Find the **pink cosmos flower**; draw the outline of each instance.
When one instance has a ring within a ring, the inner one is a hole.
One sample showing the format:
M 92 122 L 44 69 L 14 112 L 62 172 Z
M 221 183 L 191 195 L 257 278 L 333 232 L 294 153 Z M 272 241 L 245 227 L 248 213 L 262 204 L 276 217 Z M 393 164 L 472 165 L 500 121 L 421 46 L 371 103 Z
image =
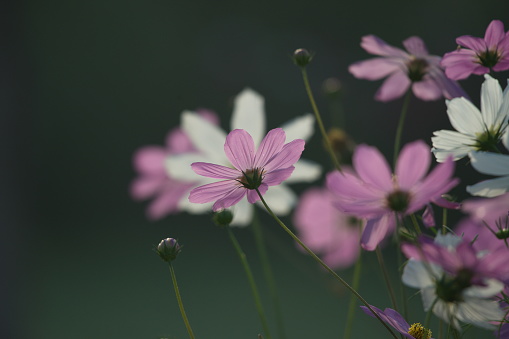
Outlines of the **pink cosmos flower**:
M 198 174 L 206 177 L 223 180 L 194 188 L 190 193 L 189 201 L 193 203 L 205 203 L 215 201 L 212 209 L 215 211 L 227 208 L 236 204 L 246 195 L 249 202 L 253 203 L 260 200 L 256 189 L 263 195 L 267 190 L 269 186 L 274 186 L 289 178 L 294 170 L 294 165 L 299 159 L 304 149 L 304 140 L 297 139 L 285 144 L 286 135 L 282 128 L 277 128 L 269 131 L 256 151 L 253 139 L 249 133 L 242 129 L 236 129 L 228 134 L 224 147 L 225 153 L 234 168 L 220 165 L 200 162 L 193 163 L 191 167 Z
M 133 165 L 139 176 L 133 180 L 130 186 L 130 193 L 133 199 L 138 200 L 143 200 L 154 198 L 147 208 L 147 217 L 151 220 L 158 220 L 169 214 L 174 213 L 180 210 L 179 203 L 194 186 L 195 183 L 176 180 L 169 174 L 165 165 L 166 158 L 170 155 L 192 152 L 198 152 L 182 129 L 176 128 L 170 131 L 167 136 L 165 146 L 145 146 L 136 151 L 133 157 Z M 204 110 L 199 110 L 198 113 L 204 118 L 214 124 L 218 125 L 218 118 L 216 114 L 210 111 Z
M 419 323 L 415 323 L 410 326 L 403 316 L 393 309 L 387 308 L 383 311 L 375 306 L 370 305 L 370 306 L 384 322 L 396 329 L 400 333 L 406 338 L 413 339 L 417 338 L 422 339 L 431 339 L 431 331 L 427 331 L 430 329 L 426 329 Z M 375 317 L 369 308 L 365 306 L 360 306 L 363 311 L 368 315 L 372 317 Z
M 319 254 L 325 263 L 332 268 L 345 268 L 351 265 L 357 261 L 360 251 L 359 241 L 360 241 L 360 232 L 364 222 L 350 215 L 341 212 L 332 205 L 333 196 L 327 189 L 321 188 L 311 188 L 302 194 L 293 219 L 300 238 L 310 249 Z
M 395 174 L 393 176 L 386 160 L 376 148 L 365 145 L 358 146 L 353 155 L 353 165 L 355 172 L 349 171 L 330 173 L 327 177 L 327 186 L 336 196 L 335 206 L 341 211 L 367 219 L 367 223 L 361 238 L 361 244 L 365 250 L 374 250 L 387 234 L 393 231 L 396 225 L 395 213 L 400 217 L 416 212 L 432 201 L 447 208 L 450 204 L 440 197 L 457 184 L 458 180 L 452 177 L 454 169 L 454 164 L 451 158 L 435 167 L 429 175 L 425 176 L 431 161 L 431 155 L 430 148 L 422 141 L 416 141 L 406 145 L 402 150 L 397 161 Z
M 410 87 L 417 98 L 424 100 L 436 100 L 442 97 L 449 99 L 462 96 L 467 96 L 456 82 L 447 78 L 440 65 L 440 57 L 429 54 L 425 45 L 421 38 L 414 36 L 402 41 L 407 52 L 389 45 L 375 35 L 367 35 L 362 38 L 361 46 L 369 53 L 381 56 L 379 57 L 354 63 L 348 69 L 356 78 L 371 80 L 377 80 L 388 77 L 375 95 L 375 99 L 384 102 L 390 101 L 401 97 Z
M 461 48 L 445 54 L 442 60 L 441 64 L 445 69 L 445 73 L 450 79 L 459 80 L 464 79 L 473 74 L 479 75 L 488 73 L 492 70 L 497 72 L 509 69 L 509 32 L 504 32 L 504 26 L 502 22 L 498 20 L 493 20 L 489 25 L 485 33 L 484 39 L 467 35 L 458 37 L 456 40 L 457 44 L 466 48 Z

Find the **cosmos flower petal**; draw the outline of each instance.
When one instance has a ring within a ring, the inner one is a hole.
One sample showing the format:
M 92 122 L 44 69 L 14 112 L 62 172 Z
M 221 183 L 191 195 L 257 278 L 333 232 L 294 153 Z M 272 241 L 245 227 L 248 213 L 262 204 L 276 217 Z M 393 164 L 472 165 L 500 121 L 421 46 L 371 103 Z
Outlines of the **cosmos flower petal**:
M 212 207 L 213 204 L 211 202 L 207 203 L 193 203 L 189 201 L 188 195 L 183 195 L 180 199 L 178 205 L 178 207 L 180 211 L 184 211 L 190 214 L 197 215 L 206 213 L 211 211 Z
M 213 212 L 214 211 L 218 211 L 232 206 L 236 204 L 241 200 L 242 200 L 248 191 L 242 187 L 238 186 L 235 187 L 235 188 L 225 195 L 224 195 L 216 201 L 212 207 Z
M 290 167 L 298 161 L 304 149 L 305 142 L 300 139 L 296 139 L 284 145 L 281 151 L 275 156 L 264 166 L 266 171 L 270 172 L 277 169 Z
M 474 151 L 469 153 L 470 160 L 473 167 L 478 171 L 485 174 L 493 175 L 498 176 L 505 175 L 509 175 L 509 156 L 502 154 L 487 152 Z
M 352 199 L 357 199 L 377 201 L 382 200 L 385 194 L 384 192 L 366 184 L 356 176 L 348 170 L 344 170 L 342 174 L 336 171 L 330 172 L 327 176 L 326 180 L 328 189 L 332 192 L 341 197 L 348 197 Z
M 438 162 L 444 162 L 449 156 L 453 156 L 454 161 L 462 158 L 468 154 L 476 143 L 475 137 L 467 135 L 455 131 L 443 130 L 433 132 L 432 142 L 433 146 L 432 150 Z
M 492 49 L 497 47 L 500 41 L 504 39 L 505 38 L 504 25 L 500 20 L 493 20 L 489 25 L 486 30 L 484 40 L 485 40 L 487 49 Z
M 395 172 L 397 177 L 399 186 L 401 189 L 408 190 L 425 176 L 428 170 L 431 162 L 430 149 L 423 141 L 415 141 L 417 142 L 410 143 L 404 146 L 398 158 Z
M 264 98 L 252 89 L 247 88 L 235 97 L 233 114 L 231 120 L 231 130 L 240 129 L 246 130 L 252 137 L 255 144 L 259 145 L 266 131 L 265 121 Z
M 425 77 L 420 81 L 412 83 L 412 90 L 416 97 L 420 99 L 425 101 L 429 101 L 436 100 L 443 96 L 443 88 L 433 79 L 429 77 Z
M 133 164 L 135 169 L 139 172 L 143 174 L 165 174 L 164 164 L 164 160 L 168 152 L 162 147 L 158 146 L 146 146 L 136 151 L 133 157 Z
M 357 62 L 349 66 L 349 72 L 356 77 L 361 79 L 372 80 L 377 80 L 385 77 L 395 72 L 400 71 L 403 64 L 402 60 L 394 59 L 390 59 L 383 57 L 379 57 Z
M 461 46 L 463 46 L 473 50 L 476 51 L 486 50 L 486 43 L 484 39 L 467 35 L 463 36 L 461 36 L 456 39 L 456 43 Z
M 147 217 L 151 220 L 157 220 L 162 218 L 167 215 L 177 211 L 179 206 L 178 204 L 181 197 L 189 188 L 180 192 L 170 191 L 166 191 L 157 196 L 149 205 L 147 209 Z
M 391 171 L 387 162 L 379 150 L 374 147 L 363 145 L 359 145 L 356 149 L 352 159 L 355 170 L 360 178 L 365 182 L 373 185 L 383 191 L 390 191 L 392 188 L 392 176 Z
M 264 177 L 263 182 L 269 186 L 273 186 L 281 184 L 284 181 L 291 176 L 292 172 L 293 172 L 294 168 L 292 165 L 291 167 L 283 168 L 271 171 L 271 172 L 265 174 Z
M 490 75 L 486 74 L 485 77 L 486 80 L 483 83 L 481 89 L 481 112 L 486 126 L 493 126 L 498 119 L 499 109 L 502 103 L 502 90 L 499 83 L 496 79 L 493 79 Z M 508 112 L 504 112 L 506 117 Z
M 264 198 L 274 213 L 281 216 L 288 215 L 297 202 L 297 197 L 295 193 L 285 185 L 283 184 L 277 186 L 273 186 L 268 190 L 264 196 Z
M 192 142 L 196 149 L 203 154 L 206 154 L 210 160 L 219 163 L 225 163 L 227 160 L 222 149 L 226 135 L 220 128 L 205 118 L 198 114 L 190 111 L 186 111 L 182 113 L 181 120 L 181 124 L 183 129 Z
M 410 259 L 407 263 L 403 272 L 402 279 L 403 283 L 408 286 L 419 289 L 434 285 L 433 277 L 439 277 L 441 274 L 441 270 L 435 264 L 424 265 L 423 262 L 412 259 Z M 428 272 L 429 268 L 433 272 Z
M 256 191 L 257 190 L 247 190 L 247 198 L 248 202 L 252 204 L 260 200 L 260 197 Z M 266 183 L 262 183 L 258 188 L 259 193 L 264 196 L 268 189 L 268 185 Z
M 477 108 L 469 101 L 463 97 L 461 98 L 455 98 L 448 102 L 447 108 L 447 112 L 451 123 L 454 128 L 458 131 L 464 134 L 474 136 L 480 131 L 484 131 L 485 125 L 482 120 L 481 114 Z
M 159 192 L 163 186 L 167 178 L 163 176 L 143 176 L 133 180 L 130 187 L 130 193 L 134 200 L 143 200 L 149 198 Z
M 466 190 L 469 193 L 476 196 L 490 197 L 495 197 L 509 192 L 509 176 L 500 177 L 500 178 L 485 180 L 480 182 L 474 185 L 467 186 Z
M 444 72 L 440 69 L 436 68 L 429 68 L 428 73 L 429 77 L 436 83 L 438 87 L 442 89 L 444 97 L 447 99 L 452 99 L 458 97 L 464 97 L 468 99 L 468 95 L 461 87 L 457 82 L 453 80 L 448 78 Z
M 367 35 L 362 37 L 361 47 L 371 54 L 383 56 L 388 56 L 404 58 L 408 56 L 408 54 L 402 50 L 394 47 L 388 44 L 384 41 L 378 37 L 374 35 Z
M 411 54 L 417 56 L 426 56 L 429 54 L 424 42 L 421 38 L 416 36 L 413 36 L 408 38 L 403 41 L 403 44 L 406 50 Z
M 375 99 L 379 101 L 385 102 L 393 100 L 400 97 L 407 91 L 411 84 L 411 82 L 407 75 L 403 71 L 399 71 L 391 74 L 383 83 L 375 95 Z
M 263 139 L 256 152 L 254 163 L 253 167 L 257 168 L 262 167 L 271 159 L 282 150 L 286 138 L 284 130 L 281 128 L 271 129 Z
M 233 166 L 240 171 L 245 171 L 248 169 L 254 168 L 253 167 L 255 155 L 255 148 L 254 143 L 252 138 L 247 131 L 241 129 L 237 129 L 230 132 L 226 138 L 226 141 L 224 145 L 224 151 Z
M 475 52 L 471 50 L 462 49 L 462 50 L 450 52 L 445 54 L 442 60 L 441 64 L 445 69 L 445 73 L 447 77 L 453 80 L 461 80 L 467 78 L 471 74 L 483 74 L 489 72 L 489 69 L 480 64 L 476 62 L 477 56 Z
M 379 243 L 383 240 L 390 230 L 394 229 L 395 223 L 394 216 L 391 214 L 385 214 L 379 218 L 369 219 L 366 224 L 364 231 L 361 238 L 361 246 L 366 250 L 371 251 L 375 250 Z
M 295 118 L 280 126 L 284 131 L 286 135 L 286 140 L 291 141 L 297 139 L 301 139 L 307 141 L 311 137 L 314 132 L 314 127 L 315 119 L 313 114 L 306 114 Z
M 200 186 L 193 189 L 190 193 L 189 197 L 189 201 L 193 203 L 205 203 L 213 201 L 218 199 L 228 194 L 240 186 L 236 181 L 230 180 L 224 180 Z
M 295 168 L 291 176 L 287 179 L 286 183 L 294 183 L 301 182 L 308 183 L 314 181 L 319 178 L 322 172 L 322 168 L 320 164 L 312 161 L 303 159 L 299 159 L 294 165 Z
M 222 179 L 237 179 L 243 175 L 237 170 L 227 167 L 220 165 L 201 162 L 196 162 L 191 165 L 192 170 L 197 174 L 203 176 L 211 178 Z
M 204 160 L 202 155 L 198 153 L 182 153 L 184 154 L 170 155 L 164 159 L 163 163 L 166 169 L 166 173 L 173 178 L 180 181 L 187 182 L 197 182 L 201 181 L 199 176 L 194 172 L 190 170 L 192 164 Z
M 412 338 L 412 336 L 407 333 L 410 327 L 409 323 L 396 311 L 392 309 L 388 308 L 387 307 L 384 311 L 385 315 L 390 319 L 390 324 L 397 330 L 401 333 L 404 334 L 408 334 L 407 338 Z
M 491 322 L 504 319 L 504 313 L 496 301 L 490 300 L 485 300 L 477 298 L 466 298 L 457 309 L 455 316 L 458 320 L 466 323 L 470 323 L 479 327 L 493 330 L 497 327 L 489 322 Z

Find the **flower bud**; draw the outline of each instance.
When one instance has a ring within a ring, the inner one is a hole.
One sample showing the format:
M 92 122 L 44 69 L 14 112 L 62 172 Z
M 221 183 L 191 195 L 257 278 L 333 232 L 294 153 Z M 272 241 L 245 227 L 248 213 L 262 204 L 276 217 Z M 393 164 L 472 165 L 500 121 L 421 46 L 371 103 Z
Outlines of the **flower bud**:
M 233 214 L 230 210 L 226 209 L 225 209 L 214 213 L 214 214 L 212 219 L 215 224 L 220 227 L 225 227 L 229 226 L 233 219 Z
M 166 238 L 161 241 L 158 246 L 157 245 L 156 251 L 158 254 L 164 261 L 169 262 L 174 260 L 180 252 L 181 251 L 181 247 L 178 243 L 176 239 L 172 238 Z
M 308 50 L 301 48 L 296 50 L 295 50 L 293 54 L 293 60 L 296 65 L 302 68 L 306 66 L 310 63 L 313 57 L 313 56 Z

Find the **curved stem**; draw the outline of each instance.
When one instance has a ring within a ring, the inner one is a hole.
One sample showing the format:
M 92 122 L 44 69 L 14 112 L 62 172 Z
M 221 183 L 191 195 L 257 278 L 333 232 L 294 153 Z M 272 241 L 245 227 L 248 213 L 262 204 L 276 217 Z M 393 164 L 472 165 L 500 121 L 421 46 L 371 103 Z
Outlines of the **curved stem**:
M 246 256 L 239 244 L 230 227 L 227 226 L 228 233 L 235 249 L 240 259 L 244 269 L 250 285 L 252 293 L 256 308 L 266 336 L 270 339 L 271 338 L 269 329 L 263 309 L 260 296 L 251 270 L 246 258 Z
M 261 227 L 256 211 L 254 211 L 253 219 L 252 224 L 252 228 L 259 257 L 262 265 L 264 276 L 270 292 L 274 309 L 280 339 L 284 339 L 286 337 L 284 327 L 284 323 L 280 303 L 276 285 L 272 269 L 270 263 L 268 255 L 263 238 Z
M 373 314 L 391 334 L 395 338 L 397 339 L 396 335 L 372 308 L 363 297 L 333 270 L 327 265 L 310 249 L 278 218 L 272 211 L 265 201 L 258 189 L 256 189 L 258 195 L 260 199 L 267 211 L 286 232 L 316 261 L 323 267 L 337 280 L 359 299 Z
M 398 312 L 397 304 L 394 291 L 390 282 L 390 280 L 388 272 L 379 246 L 377 246 L 375 250 L 379 265 L 382 271 L 384 279 L 391 301 L 393 309 Z
M 404 99 L 399 121 L 396 134 L 394 147 L 393 160 L 393 168 L 396 168 L 396 165 L 399 152 L 400 148 L 401 138 L 402 132 L 407 111 L 411 95 L 411 89 L 409 89 L 406 94 Z
M 193 339 L 195 338 L 193 332 L 186 314 L 184 308 L 177 282 L 176 277 L 171 261 L 169 263 L 169 267 L 171 274 L 173 284 L 177 299 L 180 311 L 184 322 L 188 333 L 190 338 Z
M 336 169 L 340 172 L 342 172 L 341 167 L 332 147 L 331 143 L 328 137 L 326 132 L 317 106 L 308 80 L 307 72 L 305 67 L 301 67 L 302 76 L 305 87 L 307 93 L 314 113 L 325 144 Z
M 356 299 L 354 294 L 352 294 L 350 300 L 349 304 L 347 317 L 346 326 L 343 338 L 345 339 L 349 339 L 351 336 L 353 326 L 353 322 L 355 317 L 356 304 Z M 360 283 L 360 279 L 362 267 L 362 251 L 360 251 L 359 256 L 355 265 L 354 270 L 352 282 L 352 288 L 356 290 L 359 288 Z

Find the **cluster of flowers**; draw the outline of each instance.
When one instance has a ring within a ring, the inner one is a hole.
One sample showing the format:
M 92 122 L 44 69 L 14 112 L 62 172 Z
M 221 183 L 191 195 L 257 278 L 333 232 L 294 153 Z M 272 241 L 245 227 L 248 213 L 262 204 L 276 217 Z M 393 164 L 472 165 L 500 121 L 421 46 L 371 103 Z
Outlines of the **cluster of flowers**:
M 245 226 L 251 222 L 253 204 L 259 204 L 262 198 L 278 216 L 288 215 L 296 205 L 293 221 L 300 238 L 311 249 L 319 254 L 325 263 L 334 268 L 345 268 L 357 261 L 361 249 L 372 252 L 387 243 L 393 234 L 400 249 L 408 259 L 402 274 L 402 283 L 420 291 L 424 308 L 460 331 L 461 322 L 488 329 L 498 338 L 509 338 L 508 308 L 509 274 L 509 86 L 503 90 L 498 80 L 487 73 L 509 70 L 509 32 L 505 32 L 502 22 L 495 20 L 490 23 L 483 38 L 462 35 L 456 41 L 460 48 L 441 57 L 430 55 L 420 37 L 410 37 L 403 42 L 406 51 L 392 46 L 373 35 L 363 37 L 361 45 L 366 51 L 379 57 L 351 64 L 349 70 L 357 78 L 375 80 L 388 77 L 374 97 L 380 101 L 394 100 L 411 91 L 420 100 L 437 100 L 445 96 L 448 116 L 454 130 L 438 130 L 431 135 L 432 148 L 423 141 L 413 141 L 401 148 L 393 171 L 383 155 L 374 146 L 360 145 L 354 149 L 351 164 L 326 174 L 326 187 L 311 188 L 298 197 L 286 184 L 315 181 L 322 175 L 322 166 L 311 161 L 300 159 L 305 143 L 313 133 L 315 120 L 312 114 L 304 115 L 266 133 L 263 97 L 250 89 L 243 90 L 235 99 L 230 132 L 226 133 L 220 128 L 217 116 L 212 111 L 182 112 L 181 126 L 171 131 L 166 140 L 166 147 L 153 146 L 141 148 L 134 156 L 134 165 L 139 174 L 130 187 L 135 199 L 155 198 L 148 207 L 148 218 L 158 219 L 175 212 L 201 213 L 229 209 L 233 211 L 232 226 Z M 454 177 L 455 161 L 466 157 L 477 172 L 497 177 L 468 186 L 465 191 L 475 196 L 460 203 L 448 200 L 446 194 L 460 182 Z M 383 311 L 373 306 L 373 310 L 363 308 L 368 315 L 378 317 L 408 338 L 431 338 L 431 331 L 418 324 L 411 325 L 395 310 L 388 308 Z M 479 110 L 456 82 L 472 75 L 484 75 Z M 437 227 L 433 205 L 462 212 L 467 216 L 454 228 L 444 224 Z M 433 153 L 438 163 L 430 172 Z

